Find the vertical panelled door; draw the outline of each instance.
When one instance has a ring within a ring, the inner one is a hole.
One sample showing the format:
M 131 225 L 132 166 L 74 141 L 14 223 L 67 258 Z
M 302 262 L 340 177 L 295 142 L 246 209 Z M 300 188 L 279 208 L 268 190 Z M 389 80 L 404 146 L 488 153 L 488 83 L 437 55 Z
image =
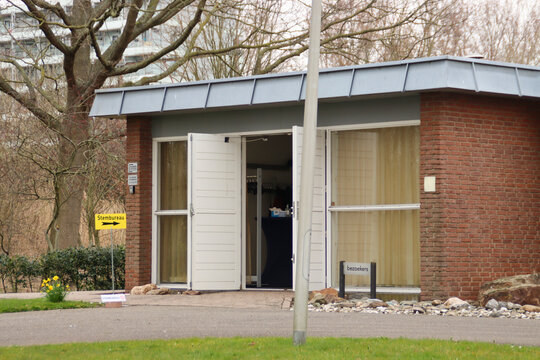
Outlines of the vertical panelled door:
M 322 130 L 317 130 L 316 153 L 314 179 L 313 200 L 311 242 L 310 257 L 309 290 L 316 290 L 326 288 L 326 250 L 325 227 L 325 132 Z M 293 201 L 295 208 L 295 212 L 293 220 L 293 254 L 297 253 L 296 252 L 298 237 L 297 231 L 298 227 L 298 203 L 300 196 L 301 159 L 302 155 L 302 127 L 295 126 L 293 129 Z M 296 276 L 296 266 L 293 266 L 293 280 Z
M 189 152 L 188 156 L 189 180 L 188 192 L 190 201 L 189 210 L 189 235 L 191 239 L 191 266 L 192 288 L 198 290 L 231 290 L 240 289 L 241 285 L 241 138 L 218 135 L 200 134 L 189 134 Z

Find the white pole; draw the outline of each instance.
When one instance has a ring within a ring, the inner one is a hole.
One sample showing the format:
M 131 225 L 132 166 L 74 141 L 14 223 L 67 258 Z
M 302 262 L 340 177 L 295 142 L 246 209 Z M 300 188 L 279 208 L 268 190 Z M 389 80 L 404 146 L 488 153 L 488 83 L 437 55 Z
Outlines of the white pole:
M 304 115 L 300 184 L 300 197 L 298 209 L 299 222 L 298 226 L 296 260 L 295 296 L 294 305 L 293 340 L 294 345 L 301 345 L 306 342 L 307 320 L 307 308 L 309 284 L 310 244 L 311 240 L 313 184 L 315 161 L 318 96 L 318 85 L 321 20 L 321 0 L 312 1 L 307 77 L 306 82 L 306 95 Z
M 111 227 L 110 232 L 111 251 L 111 271 L 112 287 L 112 291 L 113 295 L 115 291 L 115 283 L 114 264 L 114 260 L 113 241 L 113 231 Z

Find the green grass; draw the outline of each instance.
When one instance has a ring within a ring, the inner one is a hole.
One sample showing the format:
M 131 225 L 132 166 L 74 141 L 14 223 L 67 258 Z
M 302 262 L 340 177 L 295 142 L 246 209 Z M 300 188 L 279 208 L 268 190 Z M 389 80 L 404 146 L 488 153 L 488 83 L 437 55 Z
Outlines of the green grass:
M 97 343 L 81 343 L 54 345 L 0 347 L 0 359 L 7 359 L 127 359 L 310 359 L 466 359 L 540 359 L 540 348 L 532 347 L 524 347 L 486 343 L 461 342 L 440 340 L 418 340 L 381 338 L 363 339 L 339 338 L 309 338 L 306 345 L 298 347 L 293 346 L 290 338 L 193 338 L 189 339 L 109 342 Z
M 55 303 L 50 302 L 43 298 L 38 298 L 36 299 L 0 299 L 0 313 L 47 310 L 82 308 L 87 308 L 101 306 L 101 304 L 78 301 L 66 301 Z

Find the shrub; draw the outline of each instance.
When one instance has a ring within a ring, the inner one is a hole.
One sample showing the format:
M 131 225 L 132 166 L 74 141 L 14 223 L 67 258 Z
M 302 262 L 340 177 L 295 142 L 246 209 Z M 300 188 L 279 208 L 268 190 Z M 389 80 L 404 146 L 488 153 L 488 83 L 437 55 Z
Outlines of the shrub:
M 39 274 L 39 269 L 35 262 L 23 256 L 16 255 L 10 257 L 5 254 L 0 254 L 0 278 L 2 283 L 2 287 L 5 293 L 7 290 L 7 284 L 9 284 L 11 288 L 16 293 L 20 287 L 25 287 L 27 284 L 32 290 L 32 279 Z
M 62 284 L 70 284 L 78 290 L 103 290 L 112 288 L 111 271 L 111 259 L 110 248 L 92 247 L 87 248 L 79 247 L 53 251 L 45 254 L 36 259 L 29 259 L 23 256 L 8 256 L 0 253 L 0 278 L 4 292 L 7 292 L 8 284 L 12 291 L 16 292 L 22 287 L 28 288 L 32 291 L 32 281 L 45 279 L 57 276 Z M 119 289 L 124 288 L 125 270 L 125 246 L 117 246 L 113 248 L 115 280 L 115 288 Z

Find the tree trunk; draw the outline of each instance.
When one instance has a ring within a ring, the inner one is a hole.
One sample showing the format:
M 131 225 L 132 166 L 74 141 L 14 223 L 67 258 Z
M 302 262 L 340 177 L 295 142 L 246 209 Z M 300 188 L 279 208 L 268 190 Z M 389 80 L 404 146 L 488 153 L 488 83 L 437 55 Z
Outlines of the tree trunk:
M 73 57 L 65 55 L 64 64 L 64 69 L 73 71 L 66 78 L 67 87 L 66 92 L 66 111 L 58 137 L 58 161 L 64 171 L 58 174 L 56 191 L 58 214 L 54 226 L 57 235 L 53 240 L 55 249 L 62 249 L 81 245 L 80 236 L 80 229 L 84 191 L 86 184 L 86 177 L 84 173 L 86 166 L 85 152 L 89 149 L 88 143 L 89 135 L 89 120 L 88 115 L 92 99 L 83 98 L 88 82 L 92 77 L 91 70 L 90 49 L 89 40 L 86 39 Z M 83 25 L 92 9 L 91 0 L 73 0 L 73 20 L 75 24 Z M 71 34 L 72 45 L 76 42 L 79 34 L 83 30 L 77 30 Z
M 85 177 L 83 171 L 85 166 L 84 151 L 84 147 L 81 147 L 81 132 L 86 133 L 84 124 L 78 124 L 79 131 L 71 132 L 70 141 L 63 138 L 58 139 L 62 143 L 59 147 L 59 162 L 66 170 L 66 172 L 58 175 L 57 186 L 56 188 L 58 201 L 58 214 L 54 226 L 54 230 L 55 236 L 51 239 L 55 249 L 63 249 L 80 245 L 80 230 L 83 198 L 85 185 Z

